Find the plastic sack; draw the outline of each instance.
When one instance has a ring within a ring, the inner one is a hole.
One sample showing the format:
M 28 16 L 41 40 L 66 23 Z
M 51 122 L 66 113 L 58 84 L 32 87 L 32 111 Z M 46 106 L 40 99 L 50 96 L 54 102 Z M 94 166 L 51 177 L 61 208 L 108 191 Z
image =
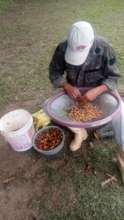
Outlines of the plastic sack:
M 38 129 L 38 128 L 47 126 L 50 122 L 50 119 L 48 115 L 41 109 L 42 110 L 40 110 L 36 112 L 31 116 L 33 116 L 33 120 L 35 128 Z

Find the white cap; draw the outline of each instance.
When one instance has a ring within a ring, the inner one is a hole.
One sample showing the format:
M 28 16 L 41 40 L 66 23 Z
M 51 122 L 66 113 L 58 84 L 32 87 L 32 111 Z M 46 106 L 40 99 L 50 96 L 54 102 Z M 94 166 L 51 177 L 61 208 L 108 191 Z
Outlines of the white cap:
M 80 65 L 84 63 L 89 53 L 89 52 L 94 40 L 94 32 L 92 26 L 88 22 L 82 21 L 78 21 L 80 22 L 77 22 L 72 25 L 70 30 L 69 33 L 67 41 L 68 42 L 66 51 L 65 56 L 65 61 L 70 64 L 75 65 Z

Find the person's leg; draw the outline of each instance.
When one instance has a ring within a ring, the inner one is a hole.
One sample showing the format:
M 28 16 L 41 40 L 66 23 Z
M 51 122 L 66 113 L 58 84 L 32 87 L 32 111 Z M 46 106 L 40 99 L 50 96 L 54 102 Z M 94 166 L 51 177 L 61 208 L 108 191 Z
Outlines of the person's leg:
M 74 138 L 71 143 L 70 145 L 70 149 L 71 151 L 75 151 L 79 149 L 80 148 L 83 141 L 87 139 L 88 135 L 86 129 L 82 128 L 75 128 L 69 127 L 69 128 L 74 134 Z
M 121 107 L 120 115 L 119 113 L 116 117 L 116 119 L 115 117 L 112 121 L 113 129 L 115 134 L 115 138 L 117 142 L 118 145 L 116 146 L 118 147 L 117 160 L 118 166 L 120 170 L 122 178 L 123 184 L 124 182 L 124 103 L 121 99 L 120 103 Z

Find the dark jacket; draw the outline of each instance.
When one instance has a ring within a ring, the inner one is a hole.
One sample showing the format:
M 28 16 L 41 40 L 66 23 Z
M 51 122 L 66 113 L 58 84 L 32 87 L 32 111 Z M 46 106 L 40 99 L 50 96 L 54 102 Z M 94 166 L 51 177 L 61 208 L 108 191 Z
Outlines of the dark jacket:
M 116 86 L 119 75 L 119 70 L 117 66 L 115 53 L 113 49 L 110 44 L 109 44 L 104 40 L 105 39 L 100 37 L 96 37 L 86 60 L 82 65 L 78 66 L 68 64 L 65 60 L 65 53 L 67 46 L 67 41 L 65 41 L 59 44 L 56 49 L 52 58 L 49 68 L 49 77 L 54 86 L 58 87 L 62 86 L 62 85 L 65 80 L 71 84 L 71 85 L 79 87 L 86 86 L 97 86 L 103 84 L 107 84 L 108 88 L 112 90 L 116 89 Z

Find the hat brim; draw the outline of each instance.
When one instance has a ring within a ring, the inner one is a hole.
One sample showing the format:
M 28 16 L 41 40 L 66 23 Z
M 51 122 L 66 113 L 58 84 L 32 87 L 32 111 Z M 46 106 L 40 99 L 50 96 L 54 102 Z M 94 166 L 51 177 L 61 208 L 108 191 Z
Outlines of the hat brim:
M 83 64 L 86 60 L 88 56 L 89 52 L 91 48 L 91 45 L 88 46 L 81 51 L 73 51 L 68 45 L 65 53 L 65 61 L 70 64 L 75 65 L 79 65 Z

